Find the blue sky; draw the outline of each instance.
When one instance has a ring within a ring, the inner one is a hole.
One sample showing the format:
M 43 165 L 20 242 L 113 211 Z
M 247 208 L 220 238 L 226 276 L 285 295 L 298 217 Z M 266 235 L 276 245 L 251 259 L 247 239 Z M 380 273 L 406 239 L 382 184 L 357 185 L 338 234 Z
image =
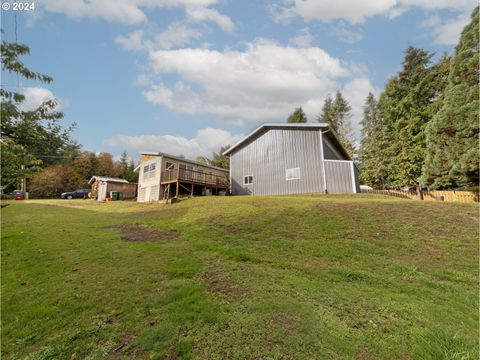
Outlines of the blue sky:
M 21 90 L 27 95 L 26 108 L 35 106 L 43 99 L 55 97 L 65 115 L 64 124 L 78 123 L 73 136 L 89 151 L 106 151 L 118 156 L 124 150 L 136 158 L 139 151 L 162 151 L 193 158 L 200 154 L 209 156 L 221 146 L 233 143 L 260 124 L 267 122 L 283 122 L 296 107 L 302 106 L 311 122 L 315 121 L 326 96 L 340 89 L 352 106 L 352 124 L 357 135 L 363 102 L 369 91 L 378 94 L 389 77 L 400 69 L 404 50 L 410 44 L 436 53 L 436 59 L 444 52 L 452 52 L 476 2 L 471 0 L 335 0 L 239 1 L 225 0 L 44 0 L 35 2 L 35 10 L 16 12 L 18 41 L 31 47 L 31 55 L 23 60 L 30 68 L 53 77 L 55 82 L 48 85 L 20 80 Z M 14 41 L 14 12 L 2 10 L 3 40 Z M 16 86 L 16 78 L 2 72 L 2 86 Z

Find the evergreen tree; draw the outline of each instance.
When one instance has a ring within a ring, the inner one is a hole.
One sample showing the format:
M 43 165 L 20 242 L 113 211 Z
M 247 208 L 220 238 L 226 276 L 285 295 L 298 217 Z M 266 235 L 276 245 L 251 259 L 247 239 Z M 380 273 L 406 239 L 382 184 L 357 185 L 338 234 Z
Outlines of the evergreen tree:
M 288 117 L 287 122 L 288 123 L 307 123 L 307 118 L 302 108 L 300 107 L 298 108 L 296 108 L 294 112 Z
M 122 154 L 120 159 L 116 165 L 118 166 L 121 178 L 134 183 L 138 181 L 138 173 L 134 173 L 135 165 L 133 161 L 133 160 L 128 161 L 128 156 L 125 150 Z
M 222 154 L 231 146 L 227 145 L 227 146 L 221 147 L 219 152 L 218 153 L 214 152 L 213 154 L 213 158 L 209 161 L 210 165 L 218 167 L 225 169 L 229 169 L 230 163 L 230 158 Z
M 427 152 L 427 157 L 421 180 L 426 185 L 431 188 L 446 188 L 455 187 L 478 186 L 479 178 L 479 78 L 479 7 L 476 7 L 471 16 L 471 21 L 464 29 L 461 35 L 460 41 L 455 50 L 455 54 L 451 63 L 447 86 L 443 98 L 441 108 L 428 125 L 426 142 Z
M 445 85 L 441 78 L 437 76 L 438 69 L 436 65 L 431 65 L 432 54 L 426 51 L 409 46 L 406 50 L 402 70 L 388 82 L 379 102 L 380 114 L 383 122 L 382 137 L 385 147 L 383 149 L 386 161 L 385 166 L 385 171 L 388 175 L 388 185 L 396 187 L 417 185 L 419 180 L 426 155 L 425 146 L 425 127 L 433 116 L 439 96 Z
M 376 188 L 385 187 L 386 178 L 384 162 L 385 162 L 381 147 L 378 145 L 382 143 L 382 124 L 377 101 L 371 91 L 367 96 L 363 111 L 363 117 L 361 123 L 362 127 L 361 134 L 361 143 L 359 155 L 360 165 L 360 172 L 361 182 Z
M 351 116 L 351 107 L 343 97 L 340 91 L 337 91 L 334 101 L 328 95 L 322 108 L 322 113 L 317 117 L 317 121 L 327 123 L 330 127 L 338 136 L 341 143 L 352 158 L 355 153 L 355 141 L 352 134 L 352 129 L 350 120 Z

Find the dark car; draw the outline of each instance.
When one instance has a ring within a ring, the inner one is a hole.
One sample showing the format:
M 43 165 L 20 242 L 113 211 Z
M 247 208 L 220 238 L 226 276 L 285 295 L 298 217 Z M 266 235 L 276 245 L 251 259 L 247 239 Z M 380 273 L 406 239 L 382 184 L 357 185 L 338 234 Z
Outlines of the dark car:
M 77 190 L 70 192 L 66 192 L 61 194 L 61 198 L 64 199 L 69 199 L 80 198 L 84 199 L 88 198 L 88 194 L 90 193 L 90 189 L 77 189 Z
M 17 200 L 24 200 L 25 198 L 25 193 L 22 191 L 14 191 L 13 194 L 14 199 Z

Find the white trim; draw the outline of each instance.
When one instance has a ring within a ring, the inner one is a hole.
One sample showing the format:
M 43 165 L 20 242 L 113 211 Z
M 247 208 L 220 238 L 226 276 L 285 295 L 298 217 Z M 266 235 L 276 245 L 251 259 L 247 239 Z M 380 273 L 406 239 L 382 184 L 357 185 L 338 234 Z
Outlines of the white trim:
M 243 178 L 243 185 L 253 185 L 254 178 L 253 174 L 248 174 L 250 175 L 244 175 Z M 245 183 L 245 178 L 247 177 L 252 177 L 252 182 L 250 183 Z
M 353 192 L 354 194 L 357 193 L 355 181 L 354 164 L 352 160 L 351 163 L 351 172 L 352 180 Z
M 353 161 L 351 160 L 338 160 L 326 159 L 323 161 L 338 162 L 344 162 L 353 163 Z
M 285 169 L 286 173 L 286 181 L 299 180 L 301 179 L 301 171 L 300 167 L 295 167 L 297 168 L 291 168 Z M 288 178 L 288 174 L 290 170 L 290 173 L 294 172 L 298 172 L 298 177 L 294 177 Z
M 332 146 L 333 145 L 329 143 L 331 142 L 327 140 L 329 139 L 325 139 L 324 141 L 324 145 L 329 148 L 332 153 L 340 159 L 345 158 L 345 157 L 341 155 L 337 149 Z M 331 159 L 329 160 L 333 160 L 335 159 Z
M 326 180 L 325 163 L 324 155 L 323 142 L 323 132 L 321 131 L 319 131 L 320 138 L 321 154 L 322 170 L 323 174 L 323 178 L 324 192 L 327 193 L 327 185 Z
M 232 176 L 231 172 L 232 168 L 232 158 L 233 157 L 229 156 L 229 189 L 230 195 L 233 195 L 232 188 Z

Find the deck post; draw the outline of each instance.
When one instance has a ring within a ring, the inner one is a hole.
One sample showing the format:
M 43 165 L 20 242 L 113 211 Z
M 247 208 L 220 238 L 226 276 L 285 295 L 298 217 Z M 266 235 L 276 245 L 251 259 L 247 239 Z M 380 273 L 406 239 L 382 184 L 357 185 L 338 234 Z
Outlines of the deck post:
M 178 198 L 179 194 L 179 181 L 177 181 L 176 184 L 176 196 L 174 197 Z
M 193 198 L 194 190 L 194 185 L 192 182 L 191 187 L 191 195 Z

